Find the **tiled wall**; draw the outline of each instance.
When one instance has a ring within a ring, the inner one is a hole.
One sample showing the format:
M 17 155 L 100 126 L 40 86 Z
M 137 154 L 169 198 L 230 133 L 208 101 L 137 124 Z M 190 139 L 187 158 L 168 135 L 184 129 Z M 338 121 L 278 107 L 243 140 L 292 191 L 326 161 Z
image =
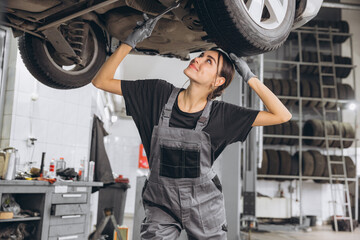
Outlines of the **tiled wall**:
M 51 158 L 57 158 L 64 157 L 68 167 L 78 168 L 81 157 L 88 159 L 91 128 L 91 96 L 95 88 L 90 84 L 82 88 L 69 90 L 59 90 L 48 87 L 37 81 L 28 71 L 24 65 L 18 51 L 12 51 L 10 55 L 9 73 L 7 85 L 1 141 L 1 148 L 9 146 L 18 148 L 20 156 L 20 168 L 25 167 L 27 162 L 32 161 L 34 166 L 39 167 L 40 165 L 42 152 L 46 152 L 46 160 L 45 165 L 48 166 Z M 26 141 L 30 136 L 38 139 L 33 146 L 29 146 Z M 12 42 L 13 46 L 18 43 L 13 38 Z M 37 100 L 32 100 L 32 96 L 38 96 Z

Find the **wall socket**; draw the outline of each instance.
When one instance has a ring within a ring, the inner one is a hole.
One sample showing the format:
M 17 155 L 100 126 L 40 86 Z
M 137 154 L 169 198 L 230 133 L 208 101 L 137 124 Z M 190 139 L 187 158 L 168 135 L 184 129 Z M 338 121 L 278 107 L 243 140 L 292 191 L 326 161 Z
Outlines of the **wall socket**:
M 34 146 L 36 141 L 37 141 L 37 139 L 33 137 L 29 137 L 27 140 L 27 146 L 29 147 L 33 147 Z

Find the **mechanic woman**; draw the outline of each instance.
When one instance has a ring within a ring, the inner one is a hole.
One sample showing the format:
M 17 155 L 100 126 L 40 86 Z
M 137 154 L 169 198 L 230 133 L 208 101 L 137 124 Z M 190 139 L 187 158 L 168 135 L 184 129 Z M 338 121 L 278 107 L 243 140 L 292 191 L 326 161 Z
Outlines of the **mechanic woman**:
M 136 124 L 149 160 L 150 172 L 144 186 L 142 196 L 146 217 L 141 226 L 141 239 L 177 239 L 182 229 L 186 230 L 189 239 L 226 239 L 226 220 L 223 196 L 219 180 L 212 168 L 213 163 L 227 145 L 239 141 L 244 142 L 252 126 L 259 126 L 280 124 L 290 120 L 292 115 L 277 97 L 262 83 L 255 76 L 244 61 L 233 54 L 228 55 L 220 50 L 214 50 L 206 51 L 191 61 L 183 73 L 190 79 L 190 84 L 187 89 L 180 89 L 165 81 L 159 80 L 120 81 L 113 78 L 117 67 L 136 44 L 150 36 L 157 20 L 146 18 L 107 60 L 91 82 L 98 88 L 113 93 L 123 95 L 126 103 L 127 114 L 132 116 Z M 249 109 L 213 99 L 221 94 L 230 83 L 234 75 L 235 67 L 241 76 L 257 94 L 266 106 L 269 111 L 261 111 Z

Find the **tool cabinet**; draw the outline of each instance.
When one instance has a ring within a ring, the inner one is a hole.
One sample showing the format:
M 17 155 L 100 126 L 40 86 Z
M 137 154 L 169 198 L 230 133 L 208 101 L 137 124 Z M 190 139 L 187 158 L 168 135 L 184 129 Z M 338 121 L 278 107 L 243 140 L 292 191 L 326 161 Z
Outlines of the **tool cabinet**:
M 16 202 L 20 205 L 21 209 L 36 211 L 41 215 L 37 217 L 17 218 L 0 220 L 0 230 L 8 225 L 17 222 L 32 222 L 36 227 L 36 231 L 34 239 L 53 240 L 87 239 L 90 229 L 90 196 L 92 187 L 99 187 L 104 184 L 97 182 L 57 182 L 51 185 L 47 182 L 38 181 L 16 180 L 6 181 L 8 180 L 0 180 L 0 203 L 3 194 L 12 194 Z

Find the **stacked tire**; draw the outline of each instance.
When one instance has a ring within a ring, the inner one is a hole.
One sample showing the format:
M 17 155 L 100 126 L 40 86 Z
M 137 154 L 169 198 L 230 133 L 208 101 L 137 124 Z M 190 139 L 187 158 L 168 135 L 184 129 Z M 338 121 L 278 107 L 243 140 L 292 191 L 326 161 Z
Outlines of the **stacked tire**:
M 299 135 L 299 127 L 297 121 L 289 120 L 291 121 L 286 122 L 282 124 L 272 125 L 268 126 L 264 126 L 264 134 L 288 135 L 297 136 Z M 298 144 L 298 139 L 294 138 L 290 138 L 282 137 L 281 138 L 277 137 L 264 137 L 263 142 L 265 144 L 279 144 L 292 146 Z
M 300 153 L 299 151 L 291 156 L 289 152 L 281 150 L 267 149 L 263 151 L 263 159 L 262 163 L 261 168 L 258 168 L 258 175 L 269 175 L 298 176 L 300 169 L 299 170 Z M 301 151 L 301 170 L 302 176 L 325 177 L 329 177 L 328 164 L 326 155 L 322 155 L 319 151 L 315 150 L 310 150 L 306 151 Z M 348 178 L 356 178 L 356 170 L 355 165 L 352 159 L 348 156 L 344 156 L 345 160 L 346 172 Z M 344 174 L 342 164 L 332 164 L 332 174 L 340 175 Z M 342 161 L 341 156 L 333 155 L 329 156 L 331 161 Z M 330 180 L 314 180 L 315 182 L 320 183 L 328 183 Z M 293 180 L 286 178 L 274 178 L 279 181 L 288 180 Z M 269 178 L 268 180 L 274 180 Z M 340 180 L 339 183 L 343 183 Z
M 330 27 L 338 33 L 349 33 L 349 25 L 347 21 L 333 21 L 317 20 L 313 20 L 309 22 L 304 26 L 313 27 L 324 28 L 329 29 Z M 333 35 L 332 39 L 333 43 L 342 43 L 346 41 L 349 37 L 350 36 Z M 305 42 L 311 42 L 315 41 L 315 39 L 314 34 L 310 34 L 302 33 L 303 39 L 301 39 Z M 293 32 L 289 34 L 289 36 L 288 40 L 292 40 L 296 39 L 297 41 L 297 33 Z M 328 34 L 322 33 L 321 35 L 324 37 L 329 37 Z
M 349 67 L 339 66 L 335 66 L 335 73 L 336 77 L 340 78 L 344 78 L 348 77 L 351 71 L 352 67 L 351 68 L 352 62 L 351 58 L 347 57 L 338 56 L 334 56 L 334 63 L 340 65 L 349 65 Z M 302 54 L 302 62 L 309 63 L 318 63 L 319 61 L 317 52 L 303 51 Z M 316 65 L 302 65 L 300 68 L 300 73 L 304 74 L 313 75 L 318 75 L 319 73 L 319 67 Z M 331 63 L 332 59 L 331 55 L 321 54 L 320 57 L 322 63 Z M 331 66 L 322 66 L 322 73 L 333 73 L 333 67 Z M 300 56 L 297 56 L 294 60 L 299 61 L 300 60 Z
M 297 82 L 293 80 L 285 79 L 264 79 L 264 83 L 275 95 L 297 97 Z M 321 89 L 320 84 L 318 80 L 314 80 L 302 79 L 300 82 L 300 96 L 310 98 L 321 98 Z M 355 96 L 354 89 L 348 84 L 337 83 L 337 93 L 338 99 L 347 100 L 354 100 Z M 321 108 L 325 103 L 325 108 L 330 109 L 336 107 L 336 101 L 328 101 L 324 102 L 317 100 L 302 100 L 302 107 L 310 107 Z M 336 96 L 333 88 L 323 88 L 323 98 L 335 99 Z M 285 99 L 281 98 L 280 101 L 288 107 L 298 104 L 298 100 L 292 99 Z M 329 85 L 334 85 L 334 82 L 325 81 L 324 84 Z
M 325 121 L 325 125 L 323 120 L 315 119 L 310 119 L 305 122 L 303 128 L 303 136 L 320 137 L 325 137 L 325 131 L 331 137 L 335 138 L 340 137 L 340 132 L 342 138 L 349 138 L 349 140 L 342 140 L 343 148 L 348 148 L 352 145 L 354 141 L 355 133 L 354 129 L 351 124 L 346 122 L 332 121 Z M 303 141 L 305 145 L 320 147 L 326 147 L 326 139 L 304 139 Z M 341 148 L 341 144 L 340 140 L 334 139 L 328 139 L 328 147 Z

